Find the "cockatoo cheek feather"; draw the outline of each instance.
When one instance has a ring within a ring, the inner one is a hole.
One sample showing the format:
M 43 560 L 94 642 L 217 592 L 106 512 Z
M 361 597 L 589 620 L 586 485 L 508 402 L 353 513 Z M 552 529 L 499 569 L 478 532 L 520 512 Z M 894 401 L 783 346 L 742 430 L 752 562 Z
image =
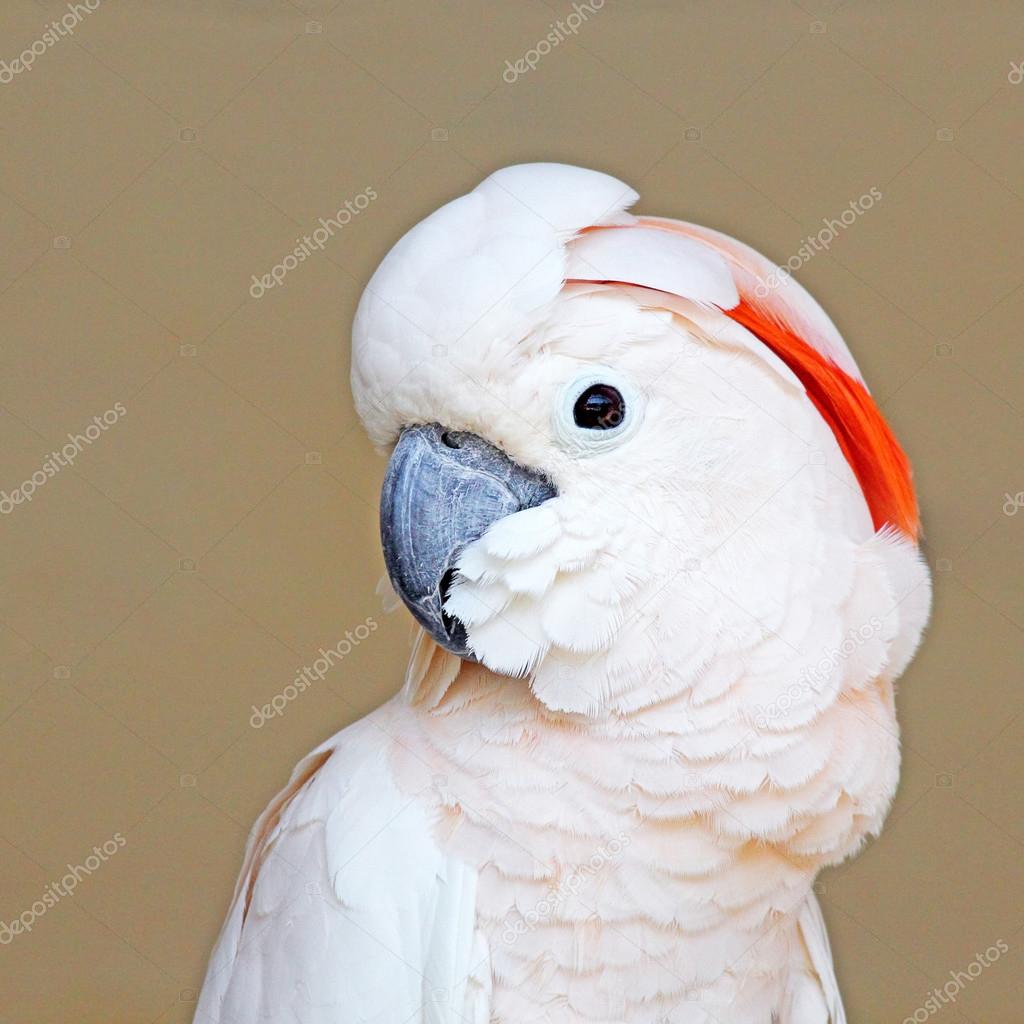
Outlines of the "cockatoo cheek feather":
M 463 553 L 447 610 L 466 624 L 470 645 L 486 666 L 505 675 L 529 674 L 535 694 L 551 709 L 589 715 L 632 712 L 693 688 L 708 663 L 781 644 L 791 666 L 820 626 L 798 603 L 834 611 L 852 584 L 857 541 L 872 535 L 847 468 L 814 408 L 789 385 L 748 354 L 705 345 L 679 318 L 641 308 L 609 290 L 563 297 L 535 333 L 541 349 L 512 385 L 491 384 L 481 419 L 517 462 L 542 469 L 555 483 L 560 496 L 540 507 L 502 520 Z M 589 364 L 615 367 L 615 382 L 627 382 L 637 397 L 627 414 L 641 421 L 620 446 L 590 452 L 587 437 L 567 446 L 550 422 L 561 384 Z M 813 459 L 826 451 L 831 457 L 819 465 Z

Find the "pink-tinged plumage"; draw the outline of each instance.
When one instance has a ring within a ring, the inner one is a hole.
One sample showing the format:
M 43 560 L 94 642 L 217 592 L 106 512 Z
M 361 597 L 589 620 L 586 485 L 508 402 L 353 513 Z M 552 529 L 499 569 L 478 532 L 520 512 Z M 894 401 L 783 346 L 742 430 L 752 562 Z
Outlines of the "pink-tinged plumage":
M 577 168 L 542 164 L 505 168 L 413 229 L 387 256 L 363 294 L 353 337 L 353 395 L 371 438 L 386 449 L 405 425 L 436 422 L 479 434 L 557 484 L 558 497 L 500 521 L 462 553 L 446 611 L 463 619 L 479 664 L 461 661 L 419 633 L 401 695 L 313 751 L 254 829 L 236 895 L 208 971 L 196 1022 L 228 1021 L 615 1024 L 840 1024 L 845 1020 L 813 878 L 880 830 L 899 775 L 893 683 L 911 659 L 929 614 L 929 578 L 915 547 L 908 476 L 885 435 L 857 420 L 870 400 L 849 350 L 827 315 L 795 281 L 756 295 L 775 267 L 743 244 L 692 224 L 628 214 L 637 194 L 614 178 Z M 597 367 L 622 379 L 636 405 L 633 430 L 618 447 L 575 441 L 560 411 L 566 383 Z M 823 402 L 823 381 L 858 400 Z

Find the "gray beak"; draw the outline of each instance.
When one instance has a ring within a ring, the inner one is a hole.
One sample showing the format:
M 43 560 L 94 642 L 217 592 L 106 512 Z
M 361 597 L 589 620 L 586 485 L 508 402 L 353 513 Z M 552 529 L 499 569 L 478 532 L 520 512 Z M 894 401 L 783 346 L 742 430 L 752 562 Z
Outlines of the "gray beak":
M 417 620 L 441 646 L 460 657 L 473 659 L 463 624 L 442 610 L 455 573 L 455 561 L 466 546 L 480 538 L 491 524 L 515 512 L 541 504 L 558 493 L 544 477 L 513 462 L 506 454 L 473 433 L 447 431 L 438 424 L 405 428 L 392 455 L 383 482 L 380 513 L 383 554 L 392 585 Z

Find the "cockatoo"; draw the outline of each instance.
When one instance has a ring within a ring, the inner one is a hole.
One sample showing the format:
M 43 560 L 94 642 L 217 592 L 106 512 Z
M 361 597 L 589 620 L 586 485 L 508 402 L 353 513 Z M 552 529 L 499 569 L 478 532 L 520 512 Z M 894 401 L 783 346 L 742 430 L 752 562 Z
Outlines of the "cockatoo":
M 209 965 L 196 1022 L 507 1024 L 825 1024 L 845 1021 L 825 928 L 812 888 L 818 871 L 847 857 L 880 829 L 898 780 L 899 748 L 892 687 L 917 647 L 931 604 L 909 467 L 836 327 L 806 291 L 751 248 L 706 227 L 628 212 L 638 193 L 604 173 L 554 163 L 505 167 L 410 230 L 386 256 L 362 295 L 353 330 L 352 384 L 357 410 L 373 443 L 390 454 L 380 501 L 383 550 L 391 582 L 420 625 L 401 694 L 313 750 L 254 826 L 230 911 Z

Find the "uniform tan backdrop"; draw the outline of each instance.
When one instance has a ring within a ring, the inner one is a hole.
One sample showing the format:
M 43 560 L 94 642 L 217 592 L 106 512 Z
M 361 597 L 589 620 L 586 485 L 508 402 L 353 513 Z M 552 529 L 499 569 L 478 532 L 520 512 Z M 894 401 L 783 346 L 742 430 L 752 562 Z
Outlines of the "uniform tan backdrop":
M 1024 463 L 1021 324 L 1024 319 L 1024 10 L 1018 0 L 999 3 L 786 2 L 385 2 L 378 0 L 90 0 L 76 4 L 5 0 L 0 13 L 0 640 L 3 680 L 0 708 L 0 1022 L 183 1022 L 190 1019 L 205 960 L 226 907 L 249 825 L 304 752 L 393 693 L 400 683 L 412 621 L 383 588 L 375 509 L 383 466 L 360 432 L 347 387 L 349 329 L 359 291 L 384 251 L 413 223 L 505 163 L 553 159 L 604 169 L 638 188 L 643 212 L 692 218 L 734 234 L 791 266 L 836 319 L 916 465 L 937 595 L 926 646 L 899 688 L 906 766 L 886 832 L 857 861 L 823 876 L 821 891 L 852 1021 L 1016 1023 L 1024 1019 L 1024 816 L 1021 812 L 1024 627 Z M 347 657 L 299 693 L 294 677 L 347 635 Z M 841 221 L 826 251 L 799 254 L 826 219 Z M 874 188 L 881 196 L 847 225 L 841 215 Z M 954 1003 L 926 1001 L 959 970 Z

